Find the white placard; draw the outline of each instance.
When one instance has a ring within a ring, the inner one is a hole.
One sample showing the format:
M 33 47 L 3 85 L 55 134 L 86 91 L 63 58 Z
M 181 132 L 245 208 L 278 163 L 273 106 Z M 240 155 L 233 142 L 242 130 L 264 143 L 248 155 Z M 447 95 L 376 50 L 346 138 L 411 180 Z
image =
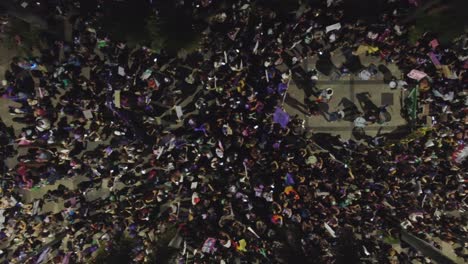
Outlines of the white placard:
M 116 90 L 115 92 L 114 90 L 114 103 L 116 108 L 120 108 L 121 107 L 120 100 L 120 90 Z
M 119 66 L 118 69 L 118 74 L 122 76 L 125 76 L 126 75 L 125 70 L 123 67 Z
M 259 41 L 257 40 L 253 50 L 254 55 L 255 54 L 257 54 L 257 52 L 259 45 Z
M 341 24 L 339 23 L 335 23 L 337 24 L 333 24 L 326 27 L 326 33 L 327 33 L 334 30 L 339 30 L 341 28 Z
M 178 119 L 182 119 L 181 118 L 183 115 L 182 107 L 180 106 L 175 106 L 176 116 L 177 114 Z
M 90 110 L 85 110 L 84 109 L 83 114 L 86 119 L 92 119 L 93 117 L 92 111 Z
M 334 238 L 336 238 L 336 235 L 334 230 L 326 223 L 324 223 L 325 228 L 330 235 Z
M 82 74 L 86 79 L 90 79 L 91 68 L 89 67 L 83 67 L 82 70 Z
M 148 69 L 140 76 L 141 81 L 142 80 L 146 80 L 151 76 L 152 72 L 152 70 Z

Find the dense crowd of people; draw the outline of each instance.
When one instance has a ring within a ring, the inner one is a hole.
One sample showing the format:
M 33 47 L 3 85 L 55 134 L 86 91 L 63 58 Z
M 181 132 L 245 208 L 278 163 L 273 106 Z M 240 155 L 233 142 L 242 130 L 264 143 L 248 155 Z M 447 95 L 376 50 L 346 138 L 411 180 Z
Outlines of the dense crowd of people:
M 412 7 L 404 1 L 388 1 L 387 12 L 381 15 L 379 25 L 345 19 L 340 1 L 328 1 L 308 6 L 300 12 L 282 17 L 267 7 L 254 5 L 249 0 L 238 0 L 232 5 L 219 11 L 203 34 L 202 47 L 181 59 L 143 47 L 131 49 L 123 42 L 114 41 L 89 17 L 78 17 L 73 26 L 73 42 L 55 41 L 37 57 L 12 61 L 2 84 L 3 96 L 17 103 L 10 111 L 14 121 L 23 125 L 19 132 L 2 122 L 0 132 L 3 159 L 0 220 L 1 257 L 8 263 L 88 263 L 100 249 L 111 250 L 116 238 L 124 234 L 136 241 L 132 253 L 132 263 L 147 263 L 154 252 L 154 242 L 170 226 L 177 226 L 177 236 L 170 243 L 180 250 L 180 263 L 186 263 L 188 253 L 193 263 L 330 263 L 347 256 L 343 252 L 346 242 L 354 250 L 355 262 L 408 263 L 415 259 L 430 261 L 412 248 L 398 253 L 383 237 L 398 237 L 399 229 L 403 228 L 438 247 L 433 238 L 460 245 L 454 252 L 466 260 L 465 243 L 461 238 L 466 237 L 466 189 L 467 59 L 466 38 L 447 46 L 438 43 L 435 33 L 425 33 L 415 46 L 408 42 L 408 25 L 400 23 L 400 13 Z M 383 63 L 396 63 L 404 74 L 387 80 L 392 88 L 420 87 L 417 100 L 430 106 L 431 126 L 408 140 L 389 142 L 385 137 L 355 140 L 329 136 L 322 140 L 303 126 L 303 120 L 296 116 L 289 117 L 281 105 L 291 78 L 305 82 L 312 110 L 326 95 L 315 85 L 317 71 L 305 72 L 299 64 L 306 57 L 326 54 L 340 48 L 347 59 L 343 65 L 316 65 L 322 75 L 360 74 L 370 70 L 360 64 L 358 54 L 364 46 L 368 55 L 380 57 Z M 88 178 L 72 190 L 63 185 L 28 204 L 23 204 L 20 190 L 39 188 L 79 176 Z M 43 204 L 62 200 L 64 209 L 59 212 L 42 213 Z M 89 192 L 109 188 L 109 197 L 95 200 L 89 199 Z M 8 168 L 6 158 L 16 156 L 18 165 Z M 63 238 L 64 243 L 46 244 L 58 237 Z M 203 8 L 209 8 L 211 1 L 199 1 Z M 416 69 L 421 79 L 407 74 Z M 339 27 L 329 31 L 325 28 L 338 23 Z M 190 102 L 180 108 L 186 97 Z M 325 151 L 316 145 L 327 146 Z

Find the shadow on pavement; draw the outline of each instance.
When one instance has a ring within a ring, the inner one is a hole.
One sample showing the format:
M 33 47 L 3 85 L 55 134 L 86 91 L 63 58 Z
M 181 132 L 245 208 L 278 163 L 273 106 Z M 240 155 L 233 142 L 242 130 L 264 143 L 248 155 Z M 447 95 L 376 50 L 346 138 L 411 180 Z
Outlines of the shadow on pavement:
M 345 97 L 343 97 L 339 103 L 338 106 L 343 106 L 344 117 L 342 118 L 343 120 L 353 122 L 355 118 L 359 116 L 361 113 L 356 105 L 349 99 Z
M 364 113 L 366 119 L 369 120 L 369 117 L 373 117 L 377 118 L 379 113 L 379 107 L 372 102 L 370 98 L 370 93 L 366 92 L 362 93 L 359 93 L 355 95 Z
M 388 144 L 397 143 L 411 134 L 411 130 L 409 126 L 410 125 L 403 125 L 398 127 L 392 131 L 387 133 L 381 134 L 379 135 L 385 138 Z
M 302 103 L 298 100 L 290 95 L 288 96 L 286 96 L 285 103 L 302 113 L 302 114 L 307 115 L 309 114 L 308 107 L 303 103 Z

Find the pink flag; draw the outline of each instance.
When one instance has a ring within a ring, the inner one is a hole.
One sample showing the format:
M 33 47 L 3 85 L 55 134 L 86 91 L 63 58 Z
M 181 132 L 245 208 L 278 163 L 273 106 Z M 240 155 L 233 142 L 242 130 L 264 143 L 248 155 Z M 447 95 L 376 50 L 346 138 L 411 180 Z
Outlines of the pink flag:
M 419 81 L 425 77 L 427 76 L 427 74 L 421 71 L 413 69 L 413 70 L 410 71 L 407 75 L 409 78 L 414 79 L 418 81 Z

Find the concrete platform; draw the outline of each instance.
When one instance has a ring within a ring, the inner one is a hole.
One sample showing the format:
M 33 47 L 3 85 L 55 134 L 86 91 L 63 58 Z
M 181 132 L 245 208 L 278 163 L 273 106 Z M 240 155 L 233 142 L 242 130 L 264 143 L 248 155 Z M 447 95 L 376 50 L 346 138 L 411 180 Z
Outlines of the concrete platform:
M 387 133 L 393 131 L 399 126 L 405 125 L 406 121 L 401 117 L 400 113 L 402 106 L 402 91 L 397 89 L 393 90 L 389 88 L 387 84 L 383 82 L 383 76 L 379 73 L 369 80 L 361 80 L 356 76 L 350 75 L 346 75 L 338 80 L 331 80 L 328 76 L 320 75 L 316 86 L 320 90 L 330 88 L 334 90 L 334 95 L 328 105 L 328 112 L 338 111 L 343 109 L 343 105 L 339 105 L 342 99 L 355 105 L 360 112 L 365 112 L 358 99 L 360 93 L 369 93 L 371 102 L 377 107 L 390 104 L 387 109 L 391 116 L 391 121 L 381 124 L 374 124 L 368 125 L 365 129 L 366 134 L 373 137 L 379 133 Z M 345 120 L 329 122 L 323 115 L 312 116 L 308 116 L 307 108 L 304 104 L 304 100 L 306 96 L 304 90 L 308 87 L 298 87 L 294 77 L 290 84 L 284 106 L 286 111 L 292 116 L 296 115 L 305 120 L 305 126 L 315 132 L 330 133 L 335 135 L 339 135 L 344 139 L 348 139 L 352 138 L 351 132 L 354 126 L 352 120 L 345 121 Z M 315 56 L 304 59 L 300 66 L 306 71 L 314 69 L 317 58 Z M 376 65 L 383 64 L 378 58 L 361 55 L 361 63 L 366 67 L 372 63 Z M 332 54 L 332 61 L 336 66 L 340 66 L 344 61 L 342 53 L 337 51 Z M 399 77 L 401 73 L 396 65 L 391 64 L 387 64 L 387 66 L 394 76 Z

